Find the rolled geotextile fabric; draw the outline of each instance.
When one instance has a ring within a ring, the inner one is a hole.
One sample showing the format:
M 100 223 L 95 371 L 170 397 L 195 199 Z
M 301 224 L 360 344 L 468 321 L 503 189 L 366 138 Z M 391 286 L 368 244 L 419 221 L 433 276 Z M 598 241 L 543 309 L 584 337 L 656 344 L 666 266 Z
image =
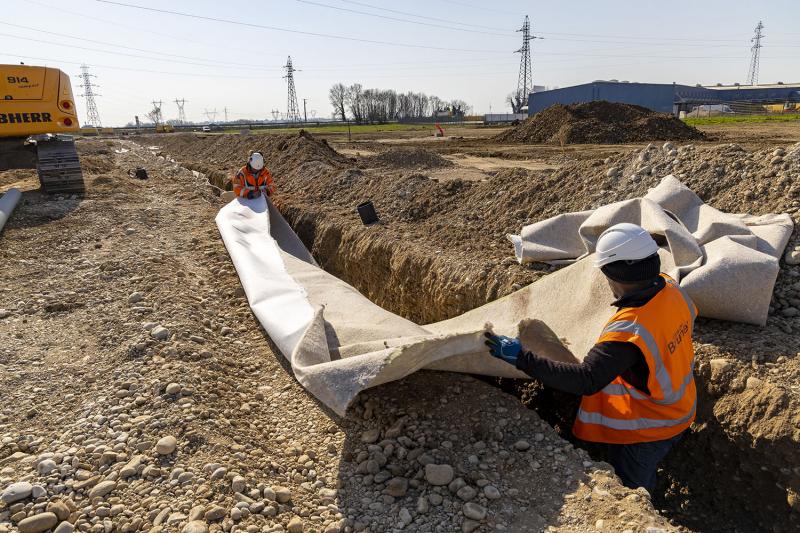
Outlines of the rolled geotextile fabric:
M 21 193 L 17 188 L 12 188 L 5 193 L 0 199 L 0 231 L 1 231 L 21 198 Z

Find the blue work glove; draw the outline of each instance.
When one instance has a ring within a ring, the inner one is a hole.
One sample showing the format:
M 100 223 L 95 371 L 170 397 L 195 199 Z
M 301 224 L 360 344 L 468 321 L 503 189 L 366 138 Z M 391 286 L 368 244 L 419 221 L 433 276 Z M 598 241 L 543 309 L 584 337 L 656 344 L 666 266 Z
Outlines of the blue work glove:
M 518 357 L 522 351 L 522 347 L 519 339 L 503 336 L 496 335 L 486 331 L 485 335 L 486 339 L 485 343 L 489 348 L 490 354 L 495 357 L 499 358 L 512 365 L 516 366 L 516 362 Z

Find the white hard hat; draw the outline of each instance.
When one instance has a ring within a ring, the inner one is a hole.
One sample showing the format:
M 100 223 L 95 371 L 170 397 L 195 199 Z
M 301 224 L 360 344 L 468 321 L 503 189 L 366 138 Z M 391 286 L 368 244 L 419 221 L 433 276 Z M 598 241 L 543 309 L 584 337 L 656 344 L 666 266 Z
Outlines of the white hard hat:
M 597 242 L 594 264 L 597 268 L 618 261 L 636 261 L 644 259 L 658 252 L 658 245 L 646 230 L 636 224 L 628 223 L 620 223 L 606 229 L 600 236 Z
M 264 168 L 265 164 L 263 155 L 259 152 L 254 152 L 249 156 L 248 163 L 252 169 L 256 170 L 260 170 Z

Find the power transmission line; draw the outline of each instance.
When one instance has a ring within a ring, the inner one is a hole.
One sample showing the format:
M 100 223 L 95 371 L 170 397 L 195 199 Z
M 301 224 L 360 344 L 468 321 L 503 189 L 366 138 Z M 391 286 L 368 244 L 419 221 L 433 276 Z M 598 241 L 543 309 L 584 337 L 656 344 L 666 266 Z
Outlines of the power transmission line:
M 213 68 L 229 65 L 235 69 L 241 63 L 216 62 L 219 64 L 202 64 L 134 54 L 129 54 L 120 52 L 66 44 L 61 42 L 41 40 L 20 36 L 0 33 L 0 36 L 5 36 L 26 41 L 33 41 L 56 45 L 63 47 L 70 47 L 125 57 L 133 57 L 176 64 L 185 64 Z M 700 56 L 696 55 L 682 56 L 653 55 L 645 54 L 593 54 L 569 52 L 539 52 L 540 55 L 594 57 L 638 57 L 658 59 L 728 59 L 728 56 Z M 343 65 L 335 67 L 319 67 L 320 71 L 335 69 L 340 70 L 344 67 L 357 65 Z M 137 70 L 115 66 L 106 66 L 106 68 L 116 68 L 130 70 Z M 254 67 L 260 70 L 274 70 L 270 67 Z M 148 69 L 137 69 L 142 72 L 156 72 Z M 213 75 L 197 74 L 190 75 L 215 77 Z M 237 76 L 241 78 L 251 78 L 254 76 Z M 161 73 L 172 74 L 174 72 L 165 72 Z M 70 63 L 68 60 L 63 62 Z
M 459 28 L 451 26 L 444 25 L 399 18 L 385 15 L 381 15 L 322 3 L 309 0 L 296 0 L 297 2 L 336 10 L 388 20 L 444 29 L 474 33 L 507 37 L 509 34 L 463 28 Z
M 764 26 L 761 20 L 755 28 L 755 34 L 751 41 L 753 44 L 751 48 L 751 59 L 748 71 L 747 84 L 750 85 L 758 85 L 758 78 L 760 58 L 760 49 L 762 48 L 761 39 L 765 37 L 762 33 Z
M 417 18 L 442 22 L 483 29 L 502 31 L 508 31 L 504 28 L 492 27 L 488 26 L 478 25 L 460 22 L 447 19 L 427 16 L 409 12 L 400 11 L 353 0 L 339 0 L 344 3 L 362 6 L 377 10 L 410 16 Z
M 532 67 L 530 48 L 530 41 L 538 37 L 531 35 L 529 18 L 526 14 L 523 26 L 517 31 L 522 32 L 522 47 L 514 53 L 521 53 L 520 65 L 516 95 L 521 107 L 526 107 L 529 91 L 533 90 Z
M 0 24 L 17 28 L 33 31 L 39 34 L 45 34 L 77 40 L 90 43 L 97 44 L 119 48 L 171 57 L 200 61 L 208 63 L 219 63 L 227 65 L 237 66 L 267 70 L 278 70 L 276 67 L 257 66 L 253 67 L 252 63 L 239 63 L 227 61 L 217 61 L 195 56 L 185 56 L 163 52 L 159 50 L 143 49 L 120 44 L 86 38 L 73 35 L 50 31 L 45 29 L 0 21 Z M 28 37 L 20 37 L 6 34 L 1 35 L 28 40 Z M 55 42 L 42 41 L 51 44 L 57 44 L 60 46 L 64 46 L 63 42 L 53 43 Z M 159 59 L 157 58 L 147 57 L 146 59 Z
M 178 108 L 178 123 L 182 125 L 186 124 L 187 122 L 184 110 L 185 99 L 175 99 L 174 101 Z
M 184 35 L 176 36 L 176 34 L 162 33 L 138 26 L 124 24 L 116 20 L 107 19 L 69 10 L 57 5 L 50 4 L 36 0 L 27 0 L 27 2 L 45 8 L 49 12 L 54 10 L 69 14 L 78 17 L 105 23 L 128 29 L 134 31 L 138 36 L 144 33 L 179 41 L 183 44 L 189 42 L 216 49 L 219 49 L 219 43 L 212 43 L 188 38 Z M 233 47 L 228 44 L 229 49 L 247 53 L 250 54 L 253 50 L 244 48 Z
M 86 108 L 87 118 L 85 123 L 98 128 L 102 126 L 95 100 L 95 96 L 101 96 L 98 94 L 94 94 L 93 88 L 98 86 L 92 83 L 91 78 L 97 77 L 89 73 L 89 67 L 84 64 L 81 67 L 81 72 L 80 77 L 82 81 L 81 88 L 83 88 L 84 92 L 81 96 L 85 98 L 86 102 Z
M 217 64 L 191 62 L 152 56 L 145 56 L 137 54 L 133 54 L 116 51 L 112 51 L 89 47 L 81 46 L 74 44 L 67 44 L 63 42 L 55 41 L 51 41 L 29 37 L 4 33 L 0 33 L 0 37 L 6 37 L 23 40 L 27 42 L 36 42 L 83 50 L 134 58 L 145 59 L 152 61 L 158 61 L 170 63 L 184 64 L 212 68 L 219 68 L 220 65 L 231 64 L 226 62 L 216 62 Z M 256 69 L 261 69 L 264 67 L 253 67 Z
M 247 80 L 258 79 L 274 79 L 265 77 L 253 76 L 215 75 L 202 73 L 190 72 L 161 71 L 148 69 L 143 69 L 128 67 L 121 67 L 117 65 L 108 65 L 92 63 L 92 67 L 135 72 L 157 74 L 183 76 L 220 79 L 243 79 Z M 15 54 L 2 51 L 0 56 L 6 56 L 16 58 L 31 60 L 43 61 L 66 64 L 81 65 L 82 62 L 71 61 L 67 60 L 41 57 L 42 56 L 31 56 L 23 54 Z
M 625 39 L 638 40 L 674 41 L 716 42 L 730 42 L 735 43 L 741 41 L 738 39 L 719 39 L 697 38 L 669 37 L 665 37 L 653 36 L 643 37 L 624 35 Z M 540 31 L 539 33 L 543 35 L 559 35 L 583 37 L 614 38 L 620 38 L 620 34 L 589 34 L 579 33 L 557 32 L 552 32 Z
M 365 43 L 419 49 L 426 49 L 444 51 L 499 53 L 506 53 L 501 50 L 484 50 L 444 47 L 397 42 L 366 39 L 333 34 L 306 31 L 252 23 L 214 17 L 203 16 L 190 13 L 169 10 L 149 7 L 109 0 L 95 0 L 98 2 L 130 8 L 198 19 L 255 28 L 319 37 Z
M 460 2 L 448 0 L 441 0 L 451 4 L 478 10 L 509 15 L 518 15 L 518 13 L 490 8 L 475 5 L 464 2 Z
M 286 69 L 286 75 L 284 76 L 287 80 L 287 85 L 288 89 L 287 96 L 287 120 L 294 121 L 299 121 L 300 119 L 293 74 L 297 70 L 293 67 L 290 55 L 284 68 Z

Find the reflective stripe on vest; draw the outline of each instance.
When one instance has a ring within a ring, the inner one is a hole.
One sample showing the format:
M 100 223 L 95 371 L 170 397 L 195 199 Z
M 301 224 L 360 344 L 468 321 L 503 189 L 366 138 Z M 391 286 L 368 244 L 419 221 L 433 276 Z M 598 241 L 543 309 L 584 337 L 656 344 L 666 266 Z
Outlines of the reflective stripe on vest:
M 664 365 L 659 348 L 652 334 L 642 325 L 636 322 L 624 321 L 611 322 L 604 328 L 603 333 L 620 332 L 627 332 L 642 338 L 653 357 L 655 362 L 655 376 L 662 391 L 667 395 L 668 391 L 672 391 L 672 381 Z
M 672 380 L 665 367 L 660 350 L 652 334 L 641 324 L 628 321 L 611 322 L 604 328 L 603 332 L 627 332 L 638 336 L 643 339 L 655 362 L 656 369 L 655 376 L 664 395 L 664 399 L 658 400 L 647 396 L 632 388 L 611 384 L 602 390 L 607 394 L 616 395 L 629 394 L 637 399 L 646 399 L 662 405 L 669 405 L 678 401 L 683 397 L 686 388 L 693 378 L 693 359 L 688 373 L 684 376 L 680 385 L 677 390 L 673 390 Z M 694 310 L 692 305 L 689 310 Z
M 673 393 L 665 394 L 664 400 L 657 400 L 642 393 L 636 389 L 622 384 L 611 383 L 602 389 L 603 393 L 614 396 L 625 395 L 629 395 L 638 400 L 647 400 L 660 405 L 669 405 L 675 403 L 683 398 L 687 387 L 693 381 L 693 372 L 690 368 L 690 371 L 685 376 L 677 391 Z M 691 369 L 694 366 L 694 358 L 691 363 Z
M 695 305 L 691 299 L 688 294 L 678 283 L 671 279 L 667 279 L 666 282 L 677 289 L 680 293 L 689 308 L 692 321 L 692 328 L 697 315 L 697 310 Z
M 263 191 L 266 184 L 266 176 L 264 179 L 264 185 L 258 186 L 259 177 L 260 173 L 256 175 L 251 174 L 247 172 L 245 167 L 238 172 L 236 176 L 237 179 L 240 183 L 234 188 L 239 188 L 238 196 L 243 198 L 248 196 L 250 192 L 259 191 Z M 250 179 L 247 178 L 252 178 L 252 185 Z
M 607 417 L 600 413 L 589 412 L 579 408 L 577 417 L 581 422 L 589 424 L 597 424 L 617 430 L 638 430 L 660 428 L 676 426 L 683 424 L 690 420 L 695 415 L 696 407 L 696 398 L 689 412 L 684 416 L 678 419 L 653 419 L 649 418 L 625 419 L 620 419 Z

